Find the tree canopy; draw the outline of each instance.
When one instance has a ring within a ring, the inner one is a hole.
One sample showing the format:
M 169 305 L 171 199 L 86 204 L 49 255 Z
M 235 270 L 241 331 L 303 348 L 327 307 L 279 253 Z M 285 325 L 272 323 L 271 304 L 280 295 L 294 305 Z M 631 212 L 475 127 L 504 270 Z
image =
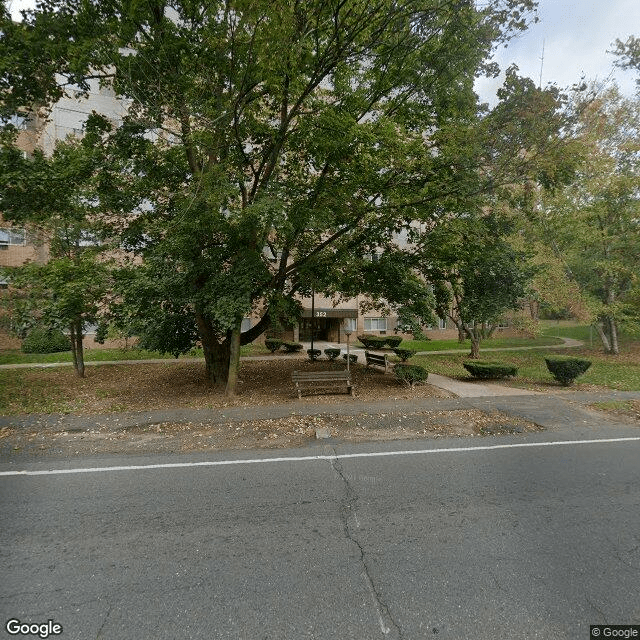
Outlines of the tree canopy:
M 582 147 L 584 160 L 570 185 L 552 196 L 542 197 L 539 211 L 535 218 L 540 236 L 563 264 L 569 280 L 578 286 L 589 307 L 606 351 L 618 354 L 618 328 L 621 323 L 638 323 L 640 309 L 634 304 L 640 284 L 638 266 L 640 262 L 640 145 L 640 103 L 636 100 L 623 97 L 613 84 L 604 90 L 588 94 L 588 99 L 576 102 L 577 119 L 573 135 Z
M 557 180 L 564 169 L 557 134 L 563 125 L 557 91 L 541 91 L 511 70 L 497 106 L 489 117 L 472 90 L 476 74 L 497 71 L 486 62 L 491 49 L 525 27 L 535 3 L 530 0 L 495 0 L 479 6 L 469 1 L 410 0 L 286 1 L 255 3 L 242 0 L 153 2 L 46 0 L 19 25 L 2 21 L 0 54 L 11 49 L 14 63 L 1 68 L 3 113 L 51 104 L 66 82 L 80 92 L 92 76 L 113 89 L 129 107 L 126 117 L 113 129 L 104 117 L 99 140 L 104 153 L 93 186 L 103 222 L 119 237 L 122 248 L 142 257 L 144 262 L 122 275 L 122 304 L 145 344 L 177 353 L 188 350 L 198 338 L 203 344 L 209 379 L 234 389 L 239 344 L 252 341 L 282 313 L 296 313 L 296 296 L 308 294 L 312 286 L 326 292 L 351 291 L 358 282 L 362 293 L 380 294 L 380 279 L 367 265 L 365 257 L 374 251 L 394 252 L 394 235 L 416 222 L 431 226 L 445 215 L 454 215 L 474 207 L 475 200 L 521 180 Z M 401 304 L 408 290 L 388 287 L 384 298 Z M 242 317 L 256 313 L 261 321 L 241 335 Z M 403 282 L 416 283 L 408 261 Z

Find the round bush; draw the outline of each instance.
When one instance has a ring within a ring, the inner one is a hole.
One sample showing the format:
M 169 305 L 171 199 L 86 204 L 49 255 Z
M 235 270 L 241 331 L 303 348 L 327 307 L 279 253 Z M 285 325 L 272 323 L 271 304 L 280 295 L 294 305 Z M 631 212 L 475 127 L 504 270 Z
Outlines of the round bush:
M 579 376 L 586 372 L 591 365 L 591 361 L 579 358 L 566 356 L 545 357 L 545 361 L 548 369 L 552 374 L 556 381 L 564 385 L 570 385 Z
M 304 346 L 300 343 L 290 342 L 283 342 L 282 345 L 286 352 L 298 352 L 302 350 Z
M 312 361 L 316 360 L 320 357 L 321 353 L 321 350 L 317 349 L 307 349 L 307 353 Z
M 352 364 L 357 363 L 358 356 L 355 354 L 349 354 L 349 362 Z M 343 356 L 342 356 L 345 361 L 347 360 L 347 354 L 343 354 Z
M 462 362 L 464 367 L 473 377 L 480 379 L 498 379 L 517 375 L 517 367 L 504 363 L 492 361 L 484 361 L 475 360 Z
M 22 342 L 21 349 L 24 353 L 49 353 L 62 352 L 71 350 L 71 346 L 69 338 L 58 329 L 35 327 L 29 333 Z
M 416 383 L 427 381 L 428 373 L 424 367 L 418 365 L 398 364 L 393 369 L 394 374 L 397 379 L 413 388 Z
M 265 341 L 265 345 L 268 350 L 272 353 L 278 350 L 282 346 L 283 342 L 282 340 L 273 338 L 266 338 Z
M 416 350 L 412 349 L 394 348 L 393 351 L 397 356 L 399 356 L 402 362 L 405 362 L 416 354 Z
M 389 336 L 385 338 L 385 344 L 389 346 L 390 348 L 395 349 L 393 348 L 398 348 L 403 339 L 401 336 Z
M 332 361 L 336 359 L 340 354 L 341 349 L 335 348 L 328 348 L 324 350 L 324 354 Z

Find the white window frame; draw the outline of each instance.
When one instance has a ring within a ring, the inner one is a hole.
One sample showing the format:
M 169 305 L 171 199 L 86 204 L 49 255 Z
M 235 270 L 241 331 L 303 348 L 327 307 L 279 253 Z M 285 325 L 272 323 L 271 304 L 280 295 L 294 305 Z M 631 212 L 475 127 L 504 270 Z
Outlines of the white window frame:
M 376 331 L 380 332 L 387 331 L 387 317 L 374 317 L 372 318 L 364 318 L 364 331 L 372 332 Z

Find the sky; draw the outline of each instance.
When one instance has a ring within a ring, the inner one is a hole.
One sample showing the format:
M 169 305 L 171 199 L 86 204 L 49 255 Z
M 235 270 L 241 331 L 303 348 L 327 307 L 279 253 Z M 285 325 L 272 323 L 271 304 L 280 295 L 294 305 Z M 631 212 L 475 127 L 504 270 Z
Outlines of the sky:
M 583 76 L 587 82 L 594 80 L 604 81 L 612 72 L 624 94 L 631 96 L 634 92 L 636 73 L 614 69 L 615 56 L 606 52 L 613 49 L 616 38 L 625 41 L 629 35 L 640 36 L 640 0 L 539 0 L 537 15 L 540 22 L 531 25 L 526 32 L 510 42 L 507 48 L 498 51 L 495 58 L 503 70 L 513 62 L 517 63 L 521 75 L 529 77 L 539 84 L 542 65 L 542 87 L 551 82 L 562 88 L 567 88 L 580 81 Z M 483 99 L 490 102 L 502 80 L 503 76 L 499 79 L 478 81 L 476 89 Z
M 613 64 L 616 57 L 606 52 L 613 48 L 616 37 L 624 41 L 630 35 L 640 36 L 640 0 L 539 0 L 538 7 L 539 23 L 531 25 L 527 32 L 512 41 L 506 49 L 499 49 L 495 58 L 503 70 L 514 62 L 519 66 L 520 74 L 531 78 L 539 84 L 542 64 L 542 86 L 552 82 L 561 88 L 567 88 L 580 81 L 583 76 L 587 80 L 605 80 L 612 72 L 624 94 L 631 95 L 635 92 L 635 79 L 637 75 L 630 71 L 614 70 Z M 495 90 L 500 86 L 503 76 L 499 78 L 479 80 L 475 87 L 483 101 L 495 103 Z M 34 6 L 34 0 L 6 0 L 16 18 L 20 9 Z

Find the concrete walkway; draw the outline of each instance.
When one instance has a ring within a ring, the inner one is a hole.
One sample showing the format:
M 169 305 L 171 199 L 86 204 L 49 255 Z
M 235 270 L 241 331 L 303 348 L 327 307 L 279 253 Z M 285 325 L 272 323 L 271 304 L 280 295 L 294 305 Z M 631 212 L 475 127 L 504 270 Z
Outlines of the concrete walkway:
M 437 374 L 429 373 L 427 382 L 433 386 L 450 392 L 461 398 L 492 397 L 501 396 L 543 395 L 534 391 L 497 385 L 461 381 L 453 379 Z

